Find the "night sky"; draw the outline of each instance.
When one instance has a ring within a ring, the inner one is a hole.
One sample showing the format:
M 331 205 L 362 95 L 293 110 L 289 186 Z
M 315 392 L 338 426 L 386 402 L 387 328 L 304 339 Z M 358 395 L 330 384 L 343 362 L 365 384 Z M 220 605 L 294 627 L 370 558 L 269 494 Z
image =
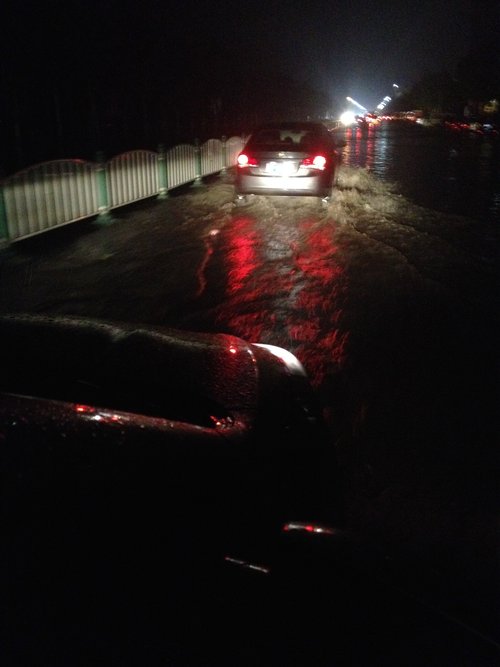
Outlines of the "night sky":
M 471 17 L 481 3 L 462 0 L 441 3 L 434 0 L 385 0 L 379 3 L 366 0 L 331 1 L 315 0 L 308 2 L 266 0 L 241 1 L 215 0 L 209 2 L 186 0 L 174 4 L 156 0 L 61 1 L 27 2 L 3 0 L 7 39 L 1 43 L 8 51 L 7 62 L 16 66 L 30 58 L 52 61 L 60 55 L 69 60 L 78 60 L 80 68 L 93 62 L 98 51 L 108 63 L 130 65 L 154 57 L 151 67 L 182 66 L 183 62 L 201 58 L 209 69 L 216 58 L 232 58 L 236 63 L 264 64 L 324 87 L 329 94 L 355 97 L 371 108 L 383 97 L 395 82 L 402 86 L 409 86 L 427 69 L 450 68 L 467 53 L 474 27 Z M 78 54 L 69 54 L 76 47 Z
M 374 108 L 385 95 L 392 94 L 394 82 L 403 90 L 410 87 L 425 71 L 452 70 L 477 40 L 494 35 L 499 25 L 497 4 L 479 0 L 458 0 L 444 3 L 433 0 L 346 0 L 276 1 L 185 0 L 174 4 L 161 0 L 44 0 L 2 0 L 0 28 L 1 133 L 11 135 L 12 120 L 29 108 L 39 110 L 40 128 L 44 125 L 43 116 L 60 115 L 59 134 L 70 137 L 69 124 L 81 113 L 81 125 L 92 126 L 92 113 L 123 112 L 124 104 L 134 107 L 162 108 L 177 106 L 184 109 L 200 100 L 210 99 L 207 90 L 236 89 L 235 82 L 254 78 L 256 95 L 263 95 L 265 73 L 276 72 L 325 93 L 332 101 L 332 111 L 338 113 L 349 95 L 368 108 Z M 33 119 L 24 122 L 24 142 L 28 126 L 34 134 Z
M 233 28 L 241 47 L 238 57 L 244 58 L 254 52 L 270 63 L 282 66 L 288 73 L 297 74 L 325 88 L 330 95 L 343 97 L 350 95 L 368 107 L 374 107 L 391 89 L 392 83 L 408 87 L 427 69 L 452 67 L 468 50 L 470 35 L 470 2 L 466 0 L 442 3 L 431 0 L 386 0 L 382 2 L 370 2 L 366 0 L 293 2 L 243 2 L 236 11 L 234 3 L 223 3 L 227 8 L 226 26 L 230 33 Z

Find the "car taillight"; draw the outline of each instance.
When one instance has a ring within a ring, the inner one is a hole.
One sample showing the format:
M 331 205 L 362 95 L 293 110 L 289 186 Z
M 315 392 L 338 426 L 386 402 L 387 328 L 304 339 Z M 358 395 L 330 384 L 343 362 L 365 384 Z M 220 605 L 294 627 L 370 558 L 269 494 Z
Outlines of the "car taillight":
M 259 164 L 257 159 L 244 153 L 242 153 L 238 156 L 237 161 L 237 163 L 239 167 L 255 167 Z
M 324 170 L 327 162 L 327 158 L 322 155 L 315 155 L 317 156 L 305 158 L 301 163 L 301 166 L 318 169 L 320 170 Z

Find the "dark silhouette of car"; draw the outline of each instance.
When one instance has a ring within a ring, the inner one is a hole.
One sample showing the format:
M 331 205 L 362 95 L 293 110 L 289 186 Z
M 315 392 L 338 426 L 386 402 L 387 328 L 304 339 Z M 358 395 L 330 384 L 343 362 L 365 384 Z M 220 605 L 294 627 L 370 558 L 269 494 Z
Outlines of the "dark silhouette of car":
M 340 158 L 334 136 L 323 123 L 308 121 L 304 122 L 279 122 L 264 124 L 252 133 L 237 160 L 235 188 L 237 205 L 246 203 L 247 195 L 278 195 L 309 196 L 320 197 L 326 204 L 331 196 L 337 174 Z

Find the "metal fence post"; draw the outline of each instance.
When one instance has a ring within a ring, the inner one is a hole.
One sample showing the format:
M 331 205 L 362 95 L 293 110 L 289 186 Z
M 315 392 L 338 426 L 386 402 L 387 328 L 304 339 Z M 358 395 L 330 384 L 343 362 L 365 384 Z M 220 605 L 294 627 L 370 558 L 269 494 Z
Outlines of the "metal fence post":
M 160 144 L 158 147 L 158 178 L 159 186 L 158 199 L 164 199 L 169 196 L 168 189 L 168 170 L 166 158 L 165 144 Z
M 96 170 L 98 193 L 98 223 L 105 224 L 111 221 L 108 187 L 107 186 L 107 172 L 105 158 L 103 152 L 99 151 L 96 156 L 97 166 Z
M 0 183 L 0 247 L 3 245 L 8 243 L 9 239 L 9 234 L 7 222 L 6 208 L 5 204 L 4 193 L 4 189 L 3 184 Z
M 196 138 L 194 143 L 195 147 L 195 177 L 194 186 L 202 186 L 202 175 L 201 152 L 201 148 L 199 144 L 199 140 Z
M 222 174 L 225 174 L 227 170 L 227 155 L 226 144 L 227 138 L 224 134 L 221 138 L 222 149 L 223 161 L 223 167 L 221 171 Z

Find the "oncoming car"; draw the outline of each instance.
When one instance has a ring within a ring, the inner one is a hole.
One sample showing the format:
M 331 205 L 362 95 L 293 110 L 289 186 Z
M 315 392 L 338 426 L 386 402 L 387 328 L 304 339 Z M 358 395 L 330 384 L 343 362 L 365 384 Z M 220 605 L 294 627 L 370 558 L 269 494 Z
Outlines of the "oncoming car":
M 240 205 L 246 203 L 248 195 L 291 195 L 320 197 L 323 202 L 328 203 L 336 178 L 340 158 L 333 135 L 321 122 L 277 122 L 261 125 L 250 137 L 237 159 L 237 172 L 235 184 L 236 204 Z

